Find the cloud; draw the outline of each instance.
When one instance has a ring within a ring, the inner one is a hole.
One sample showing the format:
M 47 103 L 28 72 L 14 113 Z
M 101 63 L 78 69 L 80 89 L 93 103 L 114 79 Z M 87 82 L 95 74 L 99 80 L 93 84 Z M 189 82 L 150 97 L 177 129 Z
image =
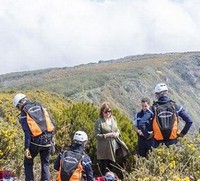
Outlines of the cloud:
M 54 67 L 59 67 L 72 66 L 102 60 L 121 58 L 125 56 L 149 53 L 183 52 L 188 51 L 198 51 L 200 46 L 200 36 L 198 32 L 200 28 L 200 13 L 198 7 L 199 1 L 195 0 L 126 0 L 122 1 L 118 0 L 56 0 L 20 0 L 16 1 L 8 0 L 0 0 L 0 60 L 1 64 L 0 69 L 0 74 L 19 71 L 33 70 Z

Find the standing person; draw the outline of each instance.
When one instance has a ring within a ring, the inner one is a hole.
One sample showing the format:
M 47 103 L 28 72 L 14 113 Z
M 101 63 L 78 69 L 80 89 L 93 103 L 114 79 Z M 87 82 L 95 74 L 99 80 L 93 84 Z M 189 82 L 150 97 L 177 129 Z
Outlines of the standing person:
M 151 107 L 149 112 L 142 117 L 139 123 L 139 125 L 145 137 L 149 137 L 150 136 L 147 129 L 146 124 L 148 120 L 152 119 L 152 122 L 151 120 L 153 131 L 154 145 L 153 145 L 156 149 L 161 143 L 166 145 L 167 146 L 178 143 L 177 142 L 177 137 L 182 137 L 187 134 L 193 122 L 191 117 L 189 113 L 181 106 L 180 106 L 173 101 L 168 97 L 168 88 L 166 84 L 164 83 L 160 83 L 156 85 L 155 90 L 155 95 L 157 99 L 157 100 Z M 178 133 L 178 116 L 180 116 L 185 123 L 185 125 L 182 130 Z
M 152 139 L 146 139 L 143 134 L 141 130 L 140 131 L 138 124 L 139 126 L 139 122 L 141 118 L 142 117 L 143 117 L 145 113 L 146 113 L 150 106 L 150 99 L 146 97 L 141 99 L 141 107 L 142 107 L 141 111 L 137 112 L 135 116 L 135 118 L 133 122 L 133 127 L 135 132 L 137 133 L 138 137 L 137 152 L 138 156 L 146 157 L 148 152 L 151 148 L 152 144 Z M 151 123 L 147 122 L 148 127 L 148 131 L 151 132 L 152 130 L 151 126 L 149 124 Z
M 85 153 L 85 147 L 88 140 L 88 138 L 87 134 L 83 131 L 78 131 L 74 134 L 72 146 L 67 150 L 59 154 L 54 164 L 54 169 L 58 171 L 57 177 L 56 181 L 67 181 L 71 180 L 76 181 L 81 181 L 83 177 L 83 172 L 84 172 L 86 176 L 84 180 L 89 181 L 94 181 L 93 175 L 92 164 L 90 157 Z
M 41 166 L 41 181 L 50 181 L 50 171 L 49 169 L 50 153 L 52 145 L 52 140 L 54 132 L 55 122 L 50 116 L 46 110 L 47 109 L 43 108 L 41 104 L 36 102 L 31 102 L 27 99 L 26 95 L 19 93 L 14 97 L 13 102 L 14 106 L 21 111 L 21 114 L 19 120 L 20 123 L 24 132 L 24 138 L 25 136 L 24 145 L 24 161 L 25 177 L 25 181 L 33 181 L 34 179 L 33 168 L 33 162 L 35 157 L 39 154 L 40 154 Z
M 128 153 L 128 149 L 124 142 L 119 138 L 120 136 L 120 131 L 119 131 L 116 118 L 112 115 L 112 111 L 109 103 L 108 102 L 104 102 L 101 107 L 100 109 L 99 118 L 96 120 L 95 125 L 95 132 L 97 143 L 97 158 L 99 161 L 100 165 L 100 169 L 103 175 L 105 175 L 108 170 L 107 169 L 111 170 L 114 168 L 110 165 L 115 163 L 116 161 L 116 151 L 120 146 L 123 150 L 123 156 L 126 156 Z

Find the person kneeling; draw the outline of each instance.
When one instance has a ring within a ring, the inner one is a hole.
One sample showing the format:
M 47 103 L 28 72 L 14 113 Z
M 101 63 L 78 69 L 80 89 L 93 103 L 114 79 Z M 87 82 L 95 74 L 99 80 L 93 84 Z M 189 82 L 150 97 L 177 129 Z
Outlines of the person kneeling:
M 90 158 L 84 151 L 85 146 L 88 140 L 88 138 L 87 134 L 83 131 L 78 131 L 74 133 L 73 142 L 69 149 L 64 151 L 59 154 L 54 164 L 54 169 L 58 171 L 56 181 L 67 181 L 71 180 L 76 181 L 81 181 L 83 177 L 83 171 L 86 175 L 86 177 L 84 180 L 90 181 L 94 181 L 92 166 L 92 163 Z

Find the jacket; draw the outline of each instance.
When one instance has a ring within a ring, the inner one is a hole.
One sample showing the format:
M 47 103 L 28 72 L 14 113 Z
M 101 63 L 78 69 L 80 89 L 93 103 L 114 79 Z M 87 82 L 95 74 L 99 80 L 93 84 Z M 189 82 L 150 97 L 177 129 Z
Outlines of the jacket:
M 103 134 L 109 133 L 112 132 L 116 132 L 120 133 L 118 128 L 116 119 L 113 115 L 111 118 L 112 124 L 112 130 L 110 127 L 106 122 L 107 121 L 103 118 L 100 118 L 96 120 L 95 125 L 95 132 L 97 143 L 97 159 L 108 159 L 115 162 L 115 156 L 117 143 L 115 139 L 116 138 L 109 138 L 111 137 L 105 138 Z
M 139 123 L 141 119 L 146 113 L 147 112 L 148 112 L 148 110 L 146 111 L 142 110 L 138 112 L 137 112 L 133 121 L 133 125 L 137 127 L 139 127 Z M 148 131 L 152 131 L 152 129 L 151 120 L 147 120 L 146 123 L 146 127 Z M 140 136 L 139 134 L 138 136 Z

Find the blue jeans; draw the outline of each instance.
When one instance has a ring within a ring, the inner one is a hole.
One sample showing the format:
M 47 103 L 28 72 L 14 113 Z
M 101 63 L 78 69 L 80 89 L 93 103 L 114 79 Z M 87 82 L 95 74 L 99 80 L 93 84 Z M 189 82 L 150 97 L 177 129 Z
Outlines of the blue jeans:
M 41 181 L 50 181 L 50 172 L 49 168 L 50 156 L 50 147 L 42 147 L 31 144 L 29 149 L 32 157 L 32 159 L 28 159 L 25 157 L 24 156 L 24 161 L 25 177 L 25 181 L 34 181 L 33 166 L 33 161 L 35 157 L 39 154 L 40 155 L 41 167 Z

